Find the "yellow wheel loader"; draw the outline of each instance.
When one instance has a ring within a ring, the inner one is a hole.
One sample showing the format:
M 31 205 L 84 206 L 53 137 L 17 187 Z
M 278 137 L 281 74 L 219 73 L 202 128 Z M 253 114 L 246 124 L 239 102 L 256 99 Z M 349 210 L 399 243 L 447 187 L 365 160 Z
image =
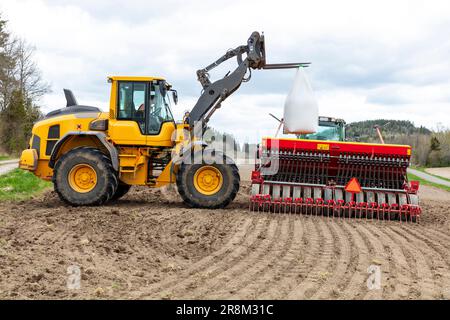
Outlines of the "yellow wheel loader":
M 264 36 L 254 31 L 246 44 L 228 52 L 206 68 L 197 71 L 198 79 L 204 90 L 193 108 L 178 124 L 174 120 L 170 109 L 171 97 L 174 103 L 178 101 L 177 92 L 161 77 L 108 77 L 111 87 L 109 112 L 101 112 L 99 108 L 79 105 L 70 90 L 64 90 L 68 106 L 51 112 L 34 125 L 28 149 L 23 151 L 20 160 L 20 168 L 31 171 L 40 178 L 53 181 L 55 190 L 62 200 L 73 206 L 100 205 L 125 195 L 132 185 L 161 187 L 175 182 L 182 199 L 190 206 L 200 208 L 221 208 L 227 206 L 235 197 L 239 189 L 240 177 L 236 164 L 219 150 L 209 150 L 202 140 L 202 135 L 211 116 L 221 105 L 223 101 L 240 87 L 241 83 L 250 80 L 251 69 L 275 69 L 298 68 L 302 63 L 279 64 L 266 64 L 265 55 Z M 209 79 L 209 71 L 232 57 L 237 57 L 238 67 L 223 78 L 211 83 Z

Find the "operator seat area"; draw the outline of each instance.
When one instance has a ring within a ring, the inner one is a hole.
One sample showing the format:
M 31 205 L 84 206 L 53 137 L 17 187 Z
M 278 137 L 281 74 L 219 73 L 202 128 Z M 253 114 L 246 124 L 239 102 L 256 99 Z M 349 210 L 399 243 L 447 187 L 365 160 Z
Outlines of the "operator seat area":
M 173 122 L 173 118 L 170 109 L 170 105 L 166 89 L 163 89 L 165 85 L 164 81 L 143 82 L 141 81 L 124 81 L 119 83 L 118 116 L 118 120 L 124 120 L 135 121 L 139 126 L 140 130 L 143 135 L 156 135 L 160 133 L 163 122 Z

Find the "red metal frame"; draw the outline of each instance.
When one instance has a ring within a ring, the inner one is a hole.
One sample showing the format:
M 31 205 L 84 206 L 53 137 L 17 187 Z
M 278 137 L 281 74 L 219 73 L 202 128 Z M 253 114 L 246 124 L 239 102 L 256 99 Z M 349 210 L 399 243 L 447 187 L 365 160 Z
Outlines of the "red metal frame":
M 347 203 L 343 200 L 331 200 L 325 201 L 321 198 L 317 199 L 309 198 L 305 199 L 301 198 L 291 199 L 293 198 L 284 198 L 271 199 L 270 195 L 253 195 L 250 201 L 250 211 L 262 212 L 285 213 L 291 213 L 311 215 L 324 216 L 335 218 L 351 218 L 407 221 L 418 222 L 422 211 L 420 207 L 416 205 L 407 204 L 400 206 L 397 204 L 390 205 L 386 203 L 380 205 L 376 202 L 370 203 L 357 203 L 353 201 Z
M 338 155 L 341 153 L 361 153 L 375 155 L 405 156 L 409 158 L 411 154 L 411 146 L 403 145 L 376 144 L 347 142 L 327 141 L 323 141 L 296 139 L 268 138 L 263 138 L 262 146 L 268 149 L 274 149 L 305 150 L 324 150 L 327 144 L 331 155 Z
M 421 213 L 421 209 L 418 205 L 406 204 L 402 205 L 385 203 L 379 204 L 375 202 L 369 203 L 355 203 L 354 198 L 349 202 L 342 200 L 330 200 L 307 198 L 282 198 L 272 199 L 270 195 L 263 195 L 259 194 L 251 197 L 250 206 L 251 211 L 263 211 L 285 213 L 300 213 L 312 215 L 323 215 L 331 217 L 350 217 L 385 220 L 417 221 Z M 338 171 L 339 165 L 339 156 L 344 155 L 362 155 L 371 157 L 385 157 L 410 160 L 412 147 L 404 145 L 377 144 L 306 140 L 301 139 L 263 138 L 262 149 L 294 152 L 304 151 L 331 155 L 327 167 L 331 173 Z M 405 182 L 403 187 L 406 194 L 417 194 L 420 183 L 413 181 L 409 183 Z M 252 171 L 252 184 L 264 185 L 264 178 L 259 171 Z M 305 162 L 302 166 L 311 166 L 315 164 Z M 406 176 L 406 167 L 402 167 L 402 171 Z M 325 188 L 337 188 L 331 185 Z

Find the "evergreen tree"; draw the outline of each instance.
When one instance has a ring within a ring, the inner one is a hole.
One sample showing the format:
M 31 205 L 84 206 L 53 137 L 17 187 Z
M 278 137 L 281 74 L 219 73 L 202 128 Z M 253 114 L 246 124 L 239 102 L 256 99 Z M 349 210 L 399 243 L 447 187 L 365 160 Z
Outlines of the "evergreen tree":
M 41 115 L 38 104 L 39 98 L 49 91 L 49 86 L 42 79 L 41 74 L 33 59 L 34 48 L 27 45 L 25 41 L 12 38 L 6 30 L 6 21 L 2 20 L 0 15 L 0 148 L 9 153 L 18 154 L 22 149 L 26 148 L 33 124 Z
M 11 154 L 13 153 L 17 153 L 26 148 L 26 136 L 24 128 L 25 124 L 24 118 L 27 119 L 26 102 L 21 92 L 17 90 L 12 93 L 11 100 L 1 114 L 2 126 L 2 130 L 1 141 L 6 151 Z
M 433 151 L 438 151 L 442 148 L 440 148 L 440 143 L 437 137 L 433 136 L 432 138 L 431 136 L 430 145 L 430 150 Z

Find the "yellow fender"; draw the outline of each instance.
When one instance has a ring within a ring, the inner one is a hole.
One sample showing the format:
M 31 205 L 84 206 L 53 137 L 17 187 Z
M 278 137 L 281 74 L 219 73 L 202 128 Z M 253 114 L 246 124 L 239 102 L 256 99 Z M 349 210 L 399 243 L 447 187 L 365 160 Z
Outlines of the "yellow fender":
M 106 149 L 109 153 L 112 163 L 113 167 L 117 172 L 119 169 L 119 161 L 118 152 L 112 143 L 108 141 L 106 136 L 104 132 L 88 131 L 71 131 L 67 133 L 57 142 L 52 151 L 52 154 L 49 163 L 49 167 L 53 168 L 56 162 L 59 151 L 66 141 L 76 136 L 95 136 L 99 141 Z

